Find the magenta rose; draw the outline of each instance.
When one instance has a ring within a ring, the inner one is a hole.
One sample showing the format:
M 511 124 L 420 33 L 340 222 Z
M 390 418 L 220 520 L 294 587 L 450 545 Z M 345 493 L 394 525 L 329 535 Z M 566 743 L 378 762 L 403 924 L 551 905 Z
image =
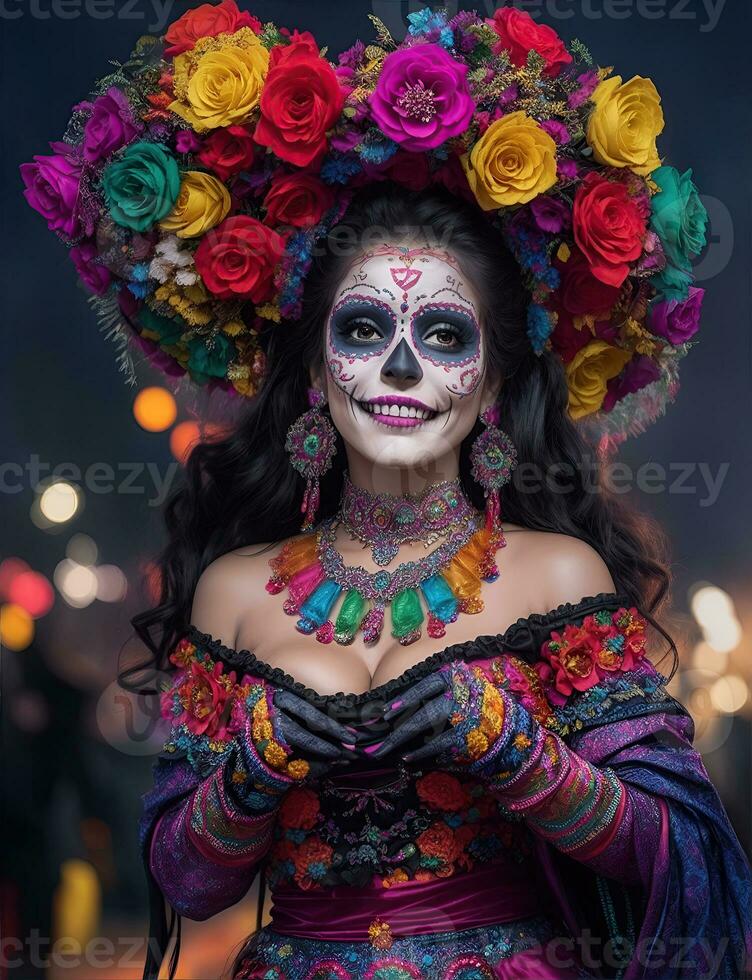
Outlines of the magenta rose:
M 671 344 L 676 345 L 682 344 L 694 335 L 698 328 L 701 309 L 705 290 L 698 287 L 689 287 L 688 298 L 684 301 L 670 300 L 662 300 L 650 308 L 649 328 L 654 334 L 666 338 Z
M 627 395 L 640 390 L 660 378 L 660 370 L 656 364 L 648 355 L 636 354 L 627 364 L 619 376 L 608 381 L 606 394 L 602 406 L 602 411 L 609 412 L 615 404 Z
M 143 132 L 143 126 L 134 119 L 128 99 L 118 87 L 112 86 L 93 103 L 81 102 L 77 108 L 91 108 L 91 114 L 84 128 L 83 155 L 87 162 L 94 163 L 107 157 L 116 150 L 131 142 Z
M 467 79 L 468 66 L 458 62 L 440 45 L 429 43 L 420 43 L 391 53 L 385 58 L 376 87 L 369 99 L 370 108 L 374 119 L 382 131 L 405 149 L 419 151 L 434 149 L 450 138 L 464 132 L 470 123 L 474 106 Z
M 31 207 L 38 211 L 47 221 L 50 230 L 60 232 L 72 240 L 80 234 L 81 227 L 77 204 L 81 171 L 81 163 L 69 156 L 56 153 L 50 156 L 34 155 L 33 162 L 22 164 L 19 169 L 26 188 L 24 195 Z
M 90 241 L 84 241 L 70 250 L 70 256 L 82 281 L 92 293 L 102 296 L 106 292 L 111 282 L 111 275 L 108 269 L 95 261 L 98 255 L 97 249 L 94 243 Z

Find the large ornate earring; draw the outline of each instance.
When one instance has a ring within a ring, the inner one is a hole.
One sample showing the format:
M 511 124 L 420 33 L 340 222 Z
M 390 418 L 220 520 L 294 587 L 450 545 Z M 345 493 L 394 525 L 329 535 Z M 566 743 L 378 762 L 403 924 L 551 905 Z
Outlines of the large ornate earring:
M 326 403 L 326 397 L 320 389 L 308 388 L 309 410 L 297 418 L 287 431 L 285 449 L 290 455 L 291 466 L 307 481 L 300 512 L 306 514 L 301 530 L 306 531 L 313 527 L 320 499 L 320 477 L 330 469 L 336 450 L 336 432 L 328 418 L 321 410 Z
M 497 405 L 493 404 L 478 416 L 485 427 L 484 431 L 476 438 L 470 450 L 471 468 L 472 477 L 484 488 L 486 501 L 485 510 L 487 530 L 492 531 L 498 528 L 500 520 L 500 488 L 510 480 L 512 470 L 517 464 L 517 453 L 510 437 L 498 427 L 500 413 Z

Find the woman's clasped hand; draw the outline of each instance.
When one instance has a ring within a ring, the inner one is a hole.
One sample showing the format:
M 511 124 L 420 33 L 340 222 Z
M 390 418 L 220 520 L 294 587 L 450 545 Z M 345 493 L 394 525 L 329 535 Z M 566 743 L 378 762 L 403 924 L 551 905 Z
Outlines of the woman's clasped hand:
M 247 731 L 259 756 L 272 768 L 290 775 L 298 782 L 321 778 L 355 763 L 369 761 L 393 764 L 430 762 L 450 769 L 479 772 L 496 754 L 513 728 L 517 738 L 504 748 L 504 765 L 514 767 L 516 748 L 525 749 L 532 741 L 524 735 L 525 719 L 535 723 L 522 706 L 491 679 L 492 671 L 455 659 L 408 687 L 403 693 L 372 710 L 373 705 L 356 718 L 338 719 L 335 704 L 327 711 L 287 690 L 265 686 L 264 711 L 252 718 Z

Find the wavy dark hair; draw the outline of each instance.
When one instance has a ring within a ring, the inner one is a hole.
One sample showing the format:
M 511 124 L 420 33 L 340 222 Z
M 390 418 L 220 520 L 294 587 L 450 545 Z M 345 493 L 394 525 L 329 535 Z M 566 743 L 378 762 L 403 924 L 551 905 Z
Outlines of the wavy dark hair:
M 503 426 L 515 444 L 520 464 L 531 463 L 544 478 L 541 491 L 528 492 L 514 480 L 503 489 L 503 519 L 527 528 L 568 534 L 589 543 L 605 561 L 618 591 L 625 593 L 667 641 L 673 657 L 672 677 L 677 665 L 676 644 L 654 617 L 669 597 L 670 582 L 667 538 L 656 521 L 640 513 L 606 487 L 596 449 L 567 414 L 568 392 L 562 362 L 553 352 L 533 353 L 526 331 L 526 312 L 529 299 L 519 268 L 497 225 L 478 207 L 437 186 L 415 193 L 388 181 L 358 191 L 335 229 L 320 243 L 307 276 L 300 321 L 289 328 L 272 328 L 266 336 L 267 380 L 228 436 L 196 445 L 188 459 L 183 484 L 170 495 L 165 508 L 167 544 L 158 560 L 162 590 L 157 606 L 134 616 L 132 625 L 149 650 L 148 659 L 119 672 L 121 684 L 131 690 L 146 691 L 130 679 L 140 671 L 168 668 L 167 652 L 189 624 L 193 594 L 201 572 L 217 557 L 242 546 L 277 542 L 299 532 L 303 482 L 290 465 L 284 446 L 287 428 L 308 406 L 309 368 L 322 357 L 322 329 L 356 242 L 373 241 L 374 228 L 395 240 L 432 239 L 453 252 L 479 296 L 490 371 L 504 379 L 498 400 Z M 322 478 L 320 518 L 335 512 L 346 458 L 340 436 L 334 467 Z M 469 448 L 481 429 L 478 422 L 460 447 L 460 473 L 464 489 L 477 507 L 483 508 L 482 490 L 470 476 Z

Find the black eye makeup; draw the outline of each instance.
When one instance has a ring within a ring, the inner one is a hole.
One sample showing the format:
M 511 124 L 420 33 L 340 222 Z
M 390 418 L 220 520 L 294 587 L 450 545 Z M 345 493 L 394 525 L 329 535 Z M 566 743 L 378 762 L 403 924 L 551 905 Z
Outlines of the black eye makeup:
M 339 352 L 350 355 L 369 354 L 389 343 L 396 329 L 396 317 L 390 306 L 371 297 L 351 295 L 335 306 L 330 317 L 330 338 L 332 347 Z
M 415 345 L 431 360 L 436 359 L 442 363 L 449 361 L 455 363 L 473 358 L 478 355 L 480 342 L 480 330 L 474 317 L 458 305 L 449 303 L 436 303 L 421 308 L 413 317 L 410 325 Z

